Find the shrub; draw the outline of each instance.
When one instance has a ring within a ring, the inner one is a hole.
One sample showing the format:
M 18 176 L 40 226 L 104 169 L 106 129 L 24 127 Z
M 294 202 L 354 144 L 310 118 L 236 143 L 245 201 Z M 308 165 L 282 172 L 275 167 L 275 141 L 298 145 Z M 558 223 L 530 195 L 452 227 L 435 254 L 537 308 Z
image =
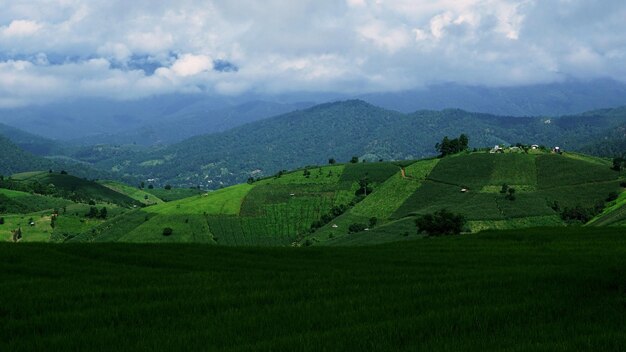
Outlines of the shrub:
M 374 227 L 376 226 L 378 221 L 377 217 L 371 217 L 369 220 L 369 227 Z
M 466 222 L 465 218 L 463 215 L 450 212 L 445 209 L 443 209 L 431 214 L 427 214 L 419 217 L 416 222 L 418 233 L 425 233 L 430 236 L 445 235 L 453 235 L 461 233 Z
M 4 217 L 0 217 L 0 225 L 2 225 L 6 222 L 5 221 Z
M 174 229 L 167 227 L 163 229 L 163 236 L 169 236 L 173 234 L 173 230 Z
M 352 164 L 358 163 L 359 159 L 357 156 L 353 156 L 350 160 L 350 163 L 354 163 Z
M 165 185 L 164 189 L 167 190 L 171 190 L 172 188 L 172 186 L 168 184 L 166 185 Z
M 354 223 L 350 225 L 348 229 L 349 229 L 349 233 L 354 233 L 364 231 L 366 227 L 366 225 L 359 223 Z
M 603 203 L 599 203 L 594 207 L 586 208 L 579 205 L 573 208 L 566 208 L 560 213 L 561 217 L 564 221 L 572 223 L 578 222 L 582 223 L 586 223 L 592 219 L 597 215 L 603 210 Z
M 606 199 L 606 202 L 611 202 L 617 200 L 619 196 L 617 192 L 614 191 L 609 193 Z

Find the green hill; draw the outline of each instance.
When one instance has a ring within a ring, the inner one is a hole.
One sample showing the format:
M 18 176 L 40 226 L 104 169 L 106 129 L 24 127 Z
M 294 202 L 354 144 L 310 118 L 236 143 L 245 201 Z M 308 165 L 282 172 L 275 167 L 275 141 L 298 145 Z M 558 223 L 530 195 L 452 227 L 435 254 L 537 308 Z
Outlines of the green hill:
M 428 159 L 404 163 L 381 162 L 310 167 L 260 180 L 250 184 L 242 184 L 197 196 L 137 210 L 105 223 L 93 231 L 77 236 L 73 241 L 174 242 L 203 242 L 227 245 L 266 245 L 372 243 L 403 240 L 407 237 L 415 237 L 415 216 L 433 212 L 443 208 L 462 214 L 467 218 L 469 231 L 540 226 L 565 226 L 560 212 L 575 207 L 592 208 L 603 204 L 609 193 L 620 191 L 620 174 L 610 169 L 610 161 L 578 154 L 469 153 L 438 159 Z M 509 200 L 500 192 L 503 184 L 516 190 L 515 200 Z M 351 224 L 360 224 L 367 230 L 349 234 Z M 364 179 L 370 192 L 367 196 L 359 195 Z M 163 235 L 166 228 L 172 229 L 171 235 Z
M 92 200 L 98 202 L 106 202 L 128 207 L 141 205 L 141 202 L 125 194 L 119 192 L 95 182 L 80 178 L 72 175 L 54 172 L 27 172 L 13 175 L 10 180 L 12 188 L 19 189 L 32 189 L 37 193 L 53 195 L 62 198 L 78 201 L 86 202 Z
M 153 205 L 163 203 L 163 200 L 162 200 L 153 194 L 146 191 L 147 190 L 140 189 L 136 187 L 130 186 L 120 182 L 108 180 L 105 180 L 96 182 L 116 192 L 127 196 L 145 205 Z
M 600 110 L 573 116 L 553 117 L 515 117 L 473 113 L 460 110 L 422 111 L 406 114 L 380 108 L 358 100 L 324 104 L 245 125 L 220 133 L 194 137 L 180 143 L 155 150 L 119 155 L 99 161 L 95 164 L 104 169 L 135 175 L 144 179 L 159 178 L 162 182 L 184 187 L 200 186 L 213 189 L 242 182 L 252 175 L 270 176 L 282 169 L 291 169 L 306 165 L 322 164 L 331 157 L 343 162 L 356 155 L 369 161 L 414 159 L 433 156 L 435 144 L 445 135 L 454 136 L 464 133 L 471 136 L 471 146 L 486 146 L 521 143 L 553 146 L 558 145 L 566 150 L 574 150 L 588 144 L 591 139 L 626 122 L 626 108 Z

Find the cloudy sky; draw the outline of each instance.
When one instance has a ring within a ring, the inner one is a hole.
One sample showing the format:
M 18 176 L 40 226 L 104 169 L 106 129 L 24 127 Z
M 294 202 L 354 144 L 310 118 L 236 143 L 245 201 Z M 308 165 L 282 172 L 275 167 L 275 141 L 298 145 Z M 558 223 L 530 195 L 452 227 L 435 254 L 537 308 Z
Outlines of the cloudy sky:
M 572 79 L 611 78 L 626 82 L 626 1 L 620 0 L 389 0 L 276 0 L 256 1 L 234 0 L 132 0 L 45 0 L 7 1 L 0 2 L 0 107 L 12 107 L 75 97 L 103 97 L 129 99 L 174 92 L 205 92 L 209 94 L 235 95 L 247 92 L 276 93 L 298 91 L 320 91 L 352 93 L 399 90 L 444 82 L 496 86 L 505 86 L 550 82 Z

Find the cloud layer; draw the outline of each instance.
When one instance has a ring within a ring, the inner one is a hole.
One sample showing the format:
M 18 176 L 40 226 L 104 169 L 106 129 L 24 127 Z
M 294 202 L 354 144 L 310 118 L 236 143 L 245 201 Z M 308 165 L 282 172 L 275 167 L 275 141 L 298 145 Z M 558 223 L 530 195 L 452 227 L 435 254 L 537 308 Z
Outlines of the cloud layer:
M 209 94 L 238 94 L 249 91 L 269 93 L 301 91 L 362 92 L 399 90 L 443 82 L 497 86 L 551 82 L 566 79 L 612 78 L 626 82 L 626 3 L 621 0 L 594 1 L 590 0 L 454 0 L 424 1 L 406 0 L 386 1 L 382 0 L 220 1 L 183 0 L 175 2 L 160 0 L 40 0 L 3 4 L 0 13 L 0 108 L 86 96 L 128 99 L 174 92 L 205 92 Z

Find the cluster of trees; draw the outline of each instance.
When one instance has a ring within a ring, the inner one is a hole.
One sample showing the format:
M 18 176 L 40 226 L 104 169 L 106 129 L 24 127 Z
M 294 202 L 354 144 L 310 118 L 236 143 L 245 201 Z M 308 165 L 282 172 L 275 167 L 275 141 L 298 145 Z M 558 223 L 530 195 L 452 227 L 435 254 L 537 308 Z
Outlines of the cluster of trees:
M 469 147 L 469 138 L 465 134 L 461 134 L 457 139 L 449 139 L 446 135 L 441 142 L 435 145 L 436 150 L 440 153 L 440 157 L 444 157 L 448 155 L 456 154 L 467 150 Z
M 431 214 L 422 215 L 416 219 L 417 233 L 424 233 L 430 236 L 453 235 L 461 234 L 466 223 L 466 218 L 462 215 L 453 213 L 445 209 L 442 209 Z
M 310 227 L 311 231 L 314 231 L 322 227 L 327 224 L 335 218 L 341 215 L 350 208 L 346 204 L 342 204 L 337 206 L 337 205 L 332 207 L 329 213 L 325 214 L 318 220 L 314 222 Z
M 371 228 L 375 227 L 379 220 L 375 217 L 371 217 L 368 222 L 368 225 L 361 223 L 354 223 L 350 225 L 349 225 L 348 229 L 349 233 L 356 233 L 361 232 L 367 229 L 371 229 Z
M 106 207 L 101 208 L 99 211 L 97 207 L 91 205 L 89 212 L 84 216 L 90 218 L 95 218 L 106 219 L 108 216 L 108 211 Z

